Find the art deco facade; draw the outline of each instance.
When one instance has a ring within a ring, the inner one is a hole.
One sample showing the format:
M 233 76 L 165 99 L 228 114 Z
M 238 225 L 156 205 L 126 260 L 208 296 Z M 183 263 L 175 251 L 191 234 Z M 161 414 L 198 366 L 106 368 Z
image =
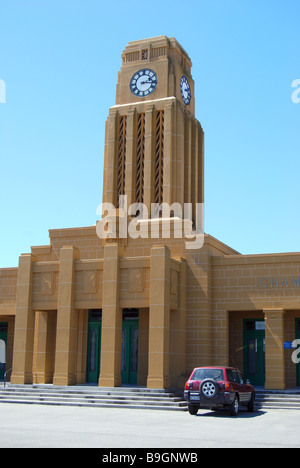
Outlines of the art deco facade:
M 50 230 L 50 245 L 31 248 L 31 253 L 21 254 L 18 268 L 0 269 L 0 375 L 12 367 L 11 384 L 52 383 L 56 385 L 71 385 L 91 382 L 106 387 L 128 384 L 159 388 L 182 387 L 193 366 L 210 365 L 235 365 L 255 384 L 271 389 L 300 386 L 299 366 L 292 361 L 291 342 L 300 335 L 300 253 L 265 255 L 242 255 L 209 235 L 204 235 L 204 243 L 197 249 L 189 248 L 184 236 L 178 236 L 177 229 L 182 227 L 184 214 L 180 207 L 191 204 L 190 225 L 196 225 L 196 205 L 204 203 L 204 134 L 201 125 L 195 118 L 194 84 L 189 56 L 175 39 L 162 36 L 155 38 L 129 43 L 123 53 L 116 91 L 116 103 L 109 109 L 105 135 L 103 201 L 115 207 L 117 216 L 115 235 L 105 238 L 99 237 L 99 226 Z M 136 203 L 144 205 L 143 216 L 132 207 L 126 211 L 125 229 L 133 220 L 137 232 L 148 232 L 148 236 L 124 236 L 124 207 L 119 204 L 120 196 L 126 196 L 127 207 Z M 170 236 L 163 234 L 164 213 L 154 213 L 151 208 L 164 203 L 176 208 L 169 214 Z M 107 236 L 112 224 L 107 223 Z

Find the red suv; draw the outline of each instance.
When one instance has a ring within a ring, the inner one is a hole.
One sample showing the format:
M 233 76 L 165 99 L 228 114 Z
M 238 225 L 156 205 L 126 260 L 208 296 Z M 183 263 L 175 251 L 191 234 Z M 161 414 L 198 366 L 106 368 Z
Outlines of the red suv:
M 254 412 L 255 390 L 249 381 L 245 381 L 238 369 L 230 367 L 219 367 L 203 367 L 195 368 L 185 386 L 184 397 L 188 404 L 189 413 L 195 416 L 200 408 L 204 408 L 217 409 L 223 407 L 227 407 L 231 416 L 238 416 L 239 405 L 247 406 L 249 412 Z

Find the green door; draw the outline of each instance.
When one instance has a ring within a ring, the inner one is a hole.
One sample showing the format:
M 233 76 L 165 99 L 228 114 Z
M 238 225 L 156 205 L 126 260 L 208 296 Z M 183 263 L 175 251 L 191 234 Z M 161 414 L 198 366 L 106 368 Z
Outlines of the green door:
M 121 370 L 122 384 L 129 384 L 136 385 L 137 381 L 138 354 L 138 320 L 123 320 L 122 335 L 122 347 L 121 366 Z
M 102 310 L 89 310 L 88 337 L 87 362 L 87 383 L 98 383 L 100 372 L 101 343 Z
M 6 364 L 6 357 L 7 337 L 7 330 L 8 324 L 6 323 L 1 322 L 0 325 L 0 380 L 4 380 L 4 376 Z
M 245 378 L 250 380 L 253 385 L 260 386 L 264 386 L 265 382 L 265 324 L 263 319 L 244 319 L 244 374 Z
M 300 318 L 296 318 L 295 323 L 295 339 L 300 339 Z M 300 386 L 300 362 L 299 362 L 296 364 L 297 368 L 297 386 Z

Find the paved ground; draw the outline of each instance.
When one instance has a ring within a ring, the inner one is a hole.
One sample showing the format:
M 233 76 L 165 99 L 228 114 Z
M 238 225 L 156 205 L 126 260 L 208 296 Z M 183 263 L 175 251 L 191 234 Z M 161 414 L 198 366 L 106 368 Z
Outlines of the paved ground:
M 287 410 L 270 410 L 253 413 L 241 412 L 238 418 L 230 418 L 226 412 L 213 412 L 202 410 L 195 416 L 191 416 L 186 412 L 151 410 L 110 409 L 33 405 L 0 403 L 0 448 L 120 448 L 178 448 L 221 447 L 300 447 L 300 412 Z

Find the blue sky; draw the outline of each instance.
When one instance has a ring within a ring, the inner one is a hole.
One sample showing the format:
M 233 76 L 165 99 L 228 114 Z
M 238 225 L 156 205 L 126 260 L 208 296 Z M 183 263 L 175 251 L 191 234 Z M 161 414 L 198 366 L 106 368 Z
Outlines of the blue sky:
M 133 1 L 71 0 L 0 0 L 0 79 L 6 83 L 6 102 L 0 104 L 0 267 L 17 266 L 19 255 L 30 251 L 31 245 L 49 245 L 48 229 L 88 226 L 96 223 L 96 209 L 102 198 L 102 172 L 104 148 L 104 127 L 109 107 L 115 104 L 117 75 L 121 65 L 121 54 L 128 42 L 160 35 L 174 36 L 188 52 L 193 62 L 192 72 L 195 82 L 196 116 L 205 131 L 205 231 L 244 254 L 300 251 L 300 149 L 300 105 L 292 102 L 292 82 L 300 77 L 299 45 L 300 41 L 300 0 L 153 0 L 149 2 Z

